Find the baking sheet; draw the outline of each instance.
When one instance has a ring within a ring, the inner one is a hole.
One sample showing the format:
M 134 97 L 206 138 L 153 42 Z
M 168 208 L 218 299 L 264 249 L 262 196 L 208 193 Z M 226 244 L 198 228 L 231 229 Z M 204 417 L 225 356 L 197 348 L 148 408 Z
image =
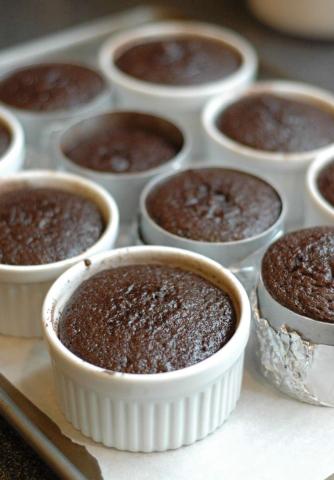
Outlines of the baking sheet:
M 86 448 L 97 460 L 105 478 L 145 480 L 154 478 L 175 480 L 189 478 L 193 480 L 204 479 L 239 480 L 243 478 L 261 480 L 291 479 L 322 480 L 334 472 L 334 415 L 331 409 L 302 404 L 282 395 L 265 382 L 255 371 L 252 354 L 252 341 L 249 345 L 241 399 L 236 410 L 218 431 L 194 445 L 170 452 L 147 454 L 121 452 L 104 447 L 84 437 L 66 421 L 59 409 L 56 400 L 49 357 L 42 341 L 0 336 L 0 370 L 12 384 L 57 424 L 65 435 Z M 166 16 L 166 12 L 150 8 L 140 8 L 81 27 L 26 44 L 22 47 L 15 47 L 0 53 L 0 71 L 43 57 L 84 61 L 94 66 L 96 62 L 98 45 L 113 31 Z M 128 233 L 124 232 L 121 239 L 123 246 L 127 241 Z
M 92 455 L 97 459 L 105 479 L 129 480 L 127 479 L 146 480 L 158 478 L 162 480 L 207 479 L 240 480 L 244 478 L 260 480 L 280 480 L 284 479 L 323 480 L 334 472 L 333 446 L 334 442 L 334 417 L 332 409 L 304 404 L 283 396 L 264 381 L 255 371 L 252 353 L 252 343 L 249 344 L 242 393 L 236 409 L 226 423 L 218 430 L 205 439 L 191 446 L 168 452 L 147 454 L 122 452 L 102 446 L 86 438 L 73 428 L 65 419 L 57 406 L 49 357 L 42 341 L 12 338 L 1 336 L 0 341 L 0 366 L 3 373 L 13 384 L 58 425 L 62 432 L 76 442 L 85 446 Z
M 102 19 L 98 20 L 35 40 L 24 44 L 8 48 L 0 52 L 0 73 L 16 67 L 36 61 L 60 59 L 70 61 L 81 61 L 96 67 L 98 66 L 98 49 L 105 39 L 112 34 L 125 28 L 129 28 L 153 21 L 169 18 L 175 18 L 180 16 L 176 9 L 150 6 L 144 6 L 131 9 L 118 14 L 107 16 Z

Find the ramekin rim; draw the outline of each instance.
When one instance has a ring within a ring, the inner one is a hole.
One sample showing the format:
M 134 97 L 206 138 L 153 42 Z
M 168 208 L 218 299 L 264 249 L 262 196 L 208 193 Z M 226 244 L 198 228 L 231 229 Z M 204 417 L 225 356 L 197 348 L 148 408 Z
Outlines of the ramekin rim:
M 329 164 L 334 163 L 334 146 L 332 149 L 322 153 L 311 163 L 307 171 L 306 178 L 306 185 L 309 192 L 312 198 L 318 206 L 334 219 L 334 206 L 329 203 L 323 196 L 320 191 L 317 185 L 317 179 L 321 171 Z
M 53 291 L 58 288 L 70 278 L 76 278 L 84 268 L 83 262 L 79 262 L 61 275 L 54 283 L 47 294 L 43 304 L 42 313 L 42 323 L 43 335 L 50 347 L 56 350 L 66 363 L 70 363 L 76 367 L 103 380 L 115 381 L 145 384 L 149 384 L 166 381 L 179 380 L 197 375 L 211 368 L 215 368 L 221 361 L 220 356 L 232 356 L 237 347 L 242 352 L 248 341 L 250 329 L 250 306 L 247 294 L 241 283 L 233 274 L 216 262 L 202 255 L 176 248 L 160 246 L 134 246 L 120 248 L 115 250 L 94 255 L 90 260 L 98 265 L 105 260 L 109 260 L 114 256 L 119 254 L 150 250 L 155 252 L 162 251 L 190 257 L 220 269 L 224 277 L 235 289 L 238 293 L 240 306 L 240 316 L 236 330 L 230 340 L 219 350 L 204 360 L 185 368 L 167 372 L 148 374 L 128 373 L 116 372 L 98 367 L 86 361 L 81 359 L 64 346 L 53 327 L 51 317 L 55 308 L 55 304 L 59 299 L 59 294 L 53 298 Z
M 140 26 L 130 30 L 124 31 L 115 36 L 111 37 L 105 41 L 100 50 L 99 59 L 100 65 L 106 76 L 111 78 L 112 82 L 125 84 L 129 89 L 152 96 L 157 96 L 167 98 L 192 98 L 212 96 L 215 92 L 219 92 L 223 86 L 234 85 L 235 82 L 250 72 L 253 74 L 256 70 L 258 61 L 255 49 L 252 46 L 247 40 L 236 32 L 230 29 L 206 22 L 177 20 L 163 21 Z M 144 81 L 131 76 L 123 72 L 114 65 L 113 59 L 113 55 L 122 45 L 129 44 L 139 38 L 169 36 L 174 33 L 184 33 L 184 29 L 188 29 L 189 33 L 193 32 L 204 37 L 214 37 L 231 46 L 240 54 L 242 61 L 238 69 L 230 75 L 220 80 L 195 86 L 174 86 L 162 85 Z
M 20 123 L 13 113 L 4 106 L 0 105 L 0 118 L 6 125 L 10 131 L 11 138 L 10 143 L 8 147 L 0 157 L 0 168 L 6 164 L 10 163 L 15 155 L 20 154 L 21 150 L 23 153 L 24 145 L 24 139 L 25 137 L 22 125 Z
M 291 153 L 283 152 L 273 152 L 252 148 L 237 142 L 218 130 L 216 123 L 217 115 L 230 105 L 239 99 L 259 93 L 266 92 L 279 94 L 284 93 L 298 96 L 302 98 L 311 98 L 320 102 L 329 104 L 334 113 L 334 96 L 331 92 L 313 85 L 301 82 L 280 79 L 278 80 L 268 80 L 256 82 L 249 86 L 237 90 L 228 97 L 224 94 L 214 97 L 208 101 L 202 111 L 202 125 L 207 135 L 217 143 L 245 156 L 253 158 L 262 161 L 269 161 L 277 163 L 285 163 L 286 166 L 299 164 L 301 168 L 315 156 L 320 154 L 326 152 L 333 147 L 334 143 L 329 144 L 322 147 L 304 152 L 295 152 Z
M 279 225 L 282 225 L 286 217 L 287 211 L 287 203 L 284 196 L 280 190 L 271 182 L 257 174 L 251 173 L 245 170 L 236 168 L 229 167 L 216 163 L 205 164 L 204 163 L 191 166 L 182 167 L 176 172 L 165 172 L 158 176 L 153 178 L 146 184 L 141 193 L 139 203 L 139 209 L 140 215 L 144 215 L 146 219 L 154 229 L 174 240 L 181 241 L 185 244 L 194 245 L 217 248 L 228 247 L 237 247 L 263 238 L 276 230 Z M 146 206 L 146 201 L 149 194 L 160 182 L 162 182 L 168 178 L 189 170 L 208 169 L 212 168 L 216 168 L 244 173 L 257 178 L 261 180 L 274 189 L 281 203 L 281 211 L 275 222 L 265 230 L 256 235 L 239 240 L 223 242 L 213 242 L 196 240 L 185 238 L 168 231 L 156 223 L 149 213 Z M 138 228 L 141 229 L 141 222 L 139 222 Z
M 12 112 L 15 117 L 24 117 L 43 120 L 57 120 L 58 116 L 60 118 L 72 117 L 74 115 L 86 114 L 84 113 L 90 110 L 94 105 L 100 103 L 105 98 L 109 98 L 112 92 L 108 79 L 103 71 L 99 68 L 97 68 L 85 62 L 66 60 L 56 60 L 55 62 L 51 62 L 35 60 L 27 64 L 23 64 L 17 69 L 19 70 L 38 64 L 57 63 L 67 65 L 72 65 L 86 68 L 98 74 L 103 79 L 103 88 L 97 95 L 87 102 L 70 109 L 62 109 L 51 111 L 41 111 L 21 109 L 6 103 L 4 101 L 0 101 L 0 107 L 4 107 Z M 16 70 L 15 66 L 14 68 L 0 73 L 0 82 Z
M 189 158 L 192 146 L 192 141 L 188 132 L 181 126 L 179 122 L 166 116 L 159 115 L 153 112 L 140 109 L 117 108 L 102 112 L 92 115 L 88 115 L 66 125 L 66 127 L 56 134 L 54 138 L 53 148 L 55 149 L 55 154 L 66 164 L 74 168 L 79 172 L 83 172 L 86 176 L 93 175 L 97 178 L 105 180 L 128 180 L 144 178 L 148 176 L 157 175 L 167 168 L 178 163 L 181 158 Z M 181 134 L 183 141 L 182 146 L 175 156 L 170 159 L 159 166 L 138 172 L 120 173 L 107 172 L 95 170 L 91 168 L 81 166 L 65 155 L 61 147 L 62 137 L 73 127 L 78 126 L 82 122 L 106 115 L 116 115 L 123 112 L 131 114 L 132 113 L 139 114 L 162 119 L 175 127 Z
M 293 317 L 297 320 L 308 323 L 310 325 L 316 325 L 325 327 L 334 328 L 334 322 L 327 322 L 319 320 L 314 319 L 310 317 L 300 314 L 292 310 L 278 302 L 272 295 L 268 290 L 265 285 L 262 274 L 262 260 L 261 262 L 261 267 L 259 271 L 259 277 L 256 289 L 257 296 L 259 296 L 258 292 L 262 289 L 270 297 L 270 301 L 272 302 L 284 311 L 287 311 Z M 270 319 L 265 319 L 270 323 Z M 288 322 L 283 322 L 283 324 L 288 324 Z
M 17 172 L 0 179 L 0 183 L 12 182 L 20 181 L 20 179 L 50 179 L 54 178 L 61 179 L 66 182 L 74 183 L 78 183 L 97 194 L 107 208 L 110 214 L 110 218 L 102 234 L 97 241 L 93 245 L 83 252 L 76 256 L 55 262 L 37 265 L 10 265 L 0 263 L 0 274 L 40 274 L 68 267 L 92 255 L 92 251 L 94 251 L 99 244 L 104 242 L 105 238 L 109 236 L 114 231 L 116 235 L 119 225 L 119 216 L 117 204 L 113 198 L 104 188 L 92 181 L 81 177 L 75 174 L 44 169 L 36 169 Z

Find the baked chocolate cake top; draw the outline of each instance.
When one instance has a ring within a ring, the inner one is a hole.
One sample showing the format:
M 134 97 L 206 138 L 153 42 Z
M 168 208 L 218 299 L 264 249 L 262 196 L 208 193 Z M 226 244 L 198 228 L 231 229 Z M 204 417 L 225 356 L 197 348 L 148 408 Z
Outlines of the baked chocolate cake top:
M 311 151 L 325 146 L 334 142 L 334 112 L 303 100 L 294 100 L 278 95 L 264 93 L 251 95 L 235 102 L 226 108 L 220 115 L 217 120 L 218 129 L 228 137 L 239 143 L 254 149 L 272 152 L 294 153 Z
M 160 39 L 147 40 L 129 47 L 120 53 L 115 62 L 116 66 L 123 72 L 142 81 L 171 86 L 184 86 L 199 85 L 220 80 L 236 72 L 239 68 L 242 62 L 241 56 L 237 50 L 221 41 L 194 35 L 176 35 Z
M 323 197 L 334 207 L 334 160 L 324 168 L 319 174 L 317 180 L 317 185 L 320 192 Z
M 1 156 L 5 153 L 9 146 L 11 141 L 11 133 L 8 127 L 0 120 L 0 159 L 1 161 Z
M 226 293 L 205 279 L 191 272 L 176 267 L 157 265 L 129 265 L 105 270 L 84 281 L 73 294 L 65 306 L 59 321 L 58 332 L 61 342 L 74 354 L 90 363 L 106 369 L 122 372 L 148 374 L 166 372 L 181 369 L 202 361 L 222 348 L 231 337 L 236 329 L 236 315 L 232 301 Z
M 157 224 L 169 232 L 182 237 L 198 241 L 217 242 L 237 241 L 251 237 L 264 231 L 276 222 L 282 210 L 281 201 L 276 191 L 264 181 L 254 176 L 238 171 L 222 168 L 203 168 L 199 169 L 188 170 L 174 175 L 165 181 L 157 185 L 147 198 L 146 207 L 149 215 Z
M 103 172 L 122 173 L 129 173 L 140 172 L 157 167 L 170 160 L 178 153 L 179 148 L 165 136 L 148 129 L 135 126 L 131 127 L 117 127 L 105 128 L 98 130 L 86 135 L 64 149 L 64 154 L 73 162 L 83 167 Z
M 270 246 L 265 255 L 262 262 L 262 277 L 266 288 L 272 297 L 282 305 L 299 314 L 317 320 L 330 323 L 334 322 L 334 227 L 315 227 L 287 234 Z
M 51 64 L 38 64 L 29 66 L 23 69 L 17 70 L 5 77 L 0 83 L 0 101 L 17 109 L 39 112 L 51 112 L 61 110 L 69 110 L 83 105 L 91 101 L 105 89 L 105 83 L 102 77 L 96 71 L 84 66 L 71 64 L 53 63 Z
M 70 258 L 82 253 L 94 244 L 104 231 L 104 221 L 98 207 L 92 202 L 84 197 L 61 190 L 50 188 L 35 188 L 26 187 L 0 193 L 0 263 L 11 265 L 35 265 L 46 264 Z

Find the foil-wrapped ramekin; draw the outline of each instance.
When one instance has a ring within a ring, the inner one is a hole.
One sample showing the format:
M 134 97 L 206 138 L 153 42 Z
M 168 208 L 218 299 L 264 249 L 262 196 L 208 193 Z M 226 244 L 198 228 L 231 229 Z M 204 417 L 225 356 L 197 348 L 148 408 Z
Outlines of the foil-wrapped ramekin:
M 258 342 L 257 354 L 259 363 L 259 367 L 264 376 L 281 391 L 296 399 L 315 405 L 334 406 L 334 377 L 332 371 L 334 359 L 334 324 L 315 320 L 298 314 L 279 304 L 269 293 L 260 276 L 257 291 L 252 294 L 252 302 L 256 335 Z
M 11 175 L 0 180 L 0 191 L 9 190 L 25 187 L 36 187 L 57 188 L 77 194 L 89 199 L 95 203 L 100 210 L 105 220 L 105 229 L 98 241 L 83 253 L 74 257 L 61 261 L 43 265 L 23 266 L 0 264 L 0 297 L 1 301 L 0 316 L 0 334 L 28 337 L 42 336 L 41 321 L 41 310 L 44 298 L 48 290 L 57 277 L 76 263 L 95 253 L 99 253 L 112 247 L 116 240 L 119 224 L 118 211 L 115 201 L 106 191 L 94 183 L 71 174 L 32 170 Z
M 244 351 L 249 337 L 250 319 L 250 307 L 248 298 L 242 285 L 230 272 L 217 263 L 201 255 L 179 249 L 164 247 L 143 247 L 123 248 L 91 257 L 88 265 L 83 261 L 66 272 L 53 284 L 44 302 L 43 313 L 44 335 L 50 351 L 60 406 L 67 419 L 85 435 L 107 446 L 123 450 L 149 452 L 173 449 L 190 444 L 204 437 L 217 428 L 225 421 L 235 407 L 240 394 L 243 371 Z M 102 270 L 118 266 L 145 263 L 164 264 L 180 267 L 198 274 L 224 289 L 231 297 L 237 312 L 238 322 L 235 333 L 224 347 L 205 360 L 186 368 L 170 372 L 154 374 L 133 374 L 109 371 L 93 365 L 79 358 L 67 349 L 58 338 L 58 322 L 62 309 L 72 294 L 81 283 Z

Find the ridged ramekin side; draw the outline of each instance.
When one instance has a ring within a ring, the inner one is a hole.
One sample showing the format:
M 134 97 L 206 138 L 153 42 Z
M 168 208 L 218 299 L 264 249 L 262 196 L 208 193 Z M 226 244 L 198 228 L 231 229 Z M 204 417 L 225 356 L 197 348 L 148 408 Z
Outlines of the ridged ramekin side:
M 99 392 L 95 389 L 90 389 L 81 385 L 53 361 L 53 366 L 60 406 L 68 421 L 85 435 L 109 447 L 136 452 L 142 452 L 163 451 L 191 444 L 217 429 L 227 418 L 235 407 L 240 395 L 243 370 L 243 364 L 244 354 L 242 353 L 233 365 L 214 381 L 203 385 L 201 389 L 186 392 L 182 395 L 174 396 L 171 391 L 171 398 L 151 399 L 147 398 L 137 400 L 115 397 L 111 389 L 108 395 Z
M 41 316 L 41 312 L 44 299 L 46 294 L 53 282 L 48 280 L 45 282 L 29 283 L 4 283 L 0 282 L 0 296 L 1 300 L 0 317 L 0 334 L 27 337 L 42 337 Z

